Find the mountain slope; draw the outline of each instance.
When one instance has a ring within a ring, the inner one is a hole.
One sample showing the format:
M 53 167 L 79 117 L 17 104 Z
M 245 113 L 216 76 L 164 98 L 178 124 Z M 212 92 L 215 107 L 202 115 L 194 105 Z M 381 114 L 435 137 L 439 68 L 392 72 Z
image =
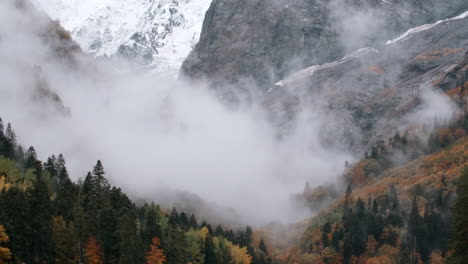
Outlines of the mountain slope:
M 60 21 L 65 28 L 70 31 L 74 39 L 78 42 L 85 52 L 93 54 L 97 57 L 110 57 L 121 56 L 135 63 L 135 67 L 148 69 L 157 72 L 168 72 L 175 77 L 183 61 L 198 40 L 204 15 L 210 0 L 127 0 L 85 1 L 61 0 L 48 1 L 40 0 L 32 0 L 35 5 L 46 12 L 49 16 Z
M 183 65 L 181 73 L 192 78 L 206 78 L 215 84 L 224 82 L 235 83 L 246 81 L 252 81 L 258 86 L 265 89 L 291 72 L 312 65 L 333 61 L 358 48 L 379 45 L 411 27 L 436 21 L 443 18 L 452 17 L 468 9 L 467 1 L 453 0 L 443 2 L 434 0 L 428 1 L 376 1 L 372 0 L 338 1 L 319 0 L 315 1 L 296 0 L 292 1 L 232 0 L 214 0 L 206 15 L 200 40 Z
M 271 111 L 274 120 L 281 124 L 294 124 L 294 117 L 314 107 L 320 107 L 329 113 L 333 113 L 339 121 L 339 126 L 325 128 L 324 136 L 332 140 L 336 138 L 348 138 L 348 143 L 356 150 L 367 150 L 381 140 L 385 140 L 397 131 L 416 124 L 430 125 L 435 117 L 441 119 L 450 118 L 456 107 L 442 92 L 459 86 L 466 73 L 465 61 L 468 43 L 468 11 L 454 18 L 415 28 L 393 41 L 376 49 L 372 48 L 360 49 L 336 61 L 309 67 L 290 75 L 268 90 L 265 104 Z
M 287 250 L 277 256 L 281 263 L 317 264 L 322 263 L 364 263 L 368 264 L 379 263 L 446 263 L 434 262 L 436 258 L 447 260 L 451 254 L 449 241 L 453 236 L 451 228 L 452 222 L 452 208 L 462 173 L 468 173 L 468 138 L 466 134 L 468 127 L 466 107 L 458 118 L 440 126 L 428 138 L 414 131 L 401 136 L 396 135 L 365 158 L 355 164 L 349 165 L 343 177 L 349 187 L 325 209 L 310 219 L 309 223 L 299 223 L 306 228 L 299 240 L 291 241 Z M 322 189 L 317 188 L 301 194 L 308 203 L 316 203 L 315 198 Z M 400 163 L 394 159 L 402 153 L 407 153 L 407 159 Z M 295 233 L 298 227 L 289 231 Z

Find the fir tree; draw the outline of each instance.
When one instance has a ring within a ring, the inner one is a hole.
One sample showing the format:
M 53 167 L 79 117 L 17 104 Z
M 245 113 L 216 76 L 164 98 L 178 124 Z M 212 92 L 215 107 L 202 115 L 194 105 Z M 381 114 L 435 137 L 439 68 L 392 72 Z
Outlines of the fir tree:
M 454 235 L 452 243 L 453 254 L 450 258 L 448 264 L 460 264 L 465 263 L 468 258 L 468 167 L 464 167 L 461 175 L 460 182 L 457 188 L 457 199 L 453 208 L 453 223 Z

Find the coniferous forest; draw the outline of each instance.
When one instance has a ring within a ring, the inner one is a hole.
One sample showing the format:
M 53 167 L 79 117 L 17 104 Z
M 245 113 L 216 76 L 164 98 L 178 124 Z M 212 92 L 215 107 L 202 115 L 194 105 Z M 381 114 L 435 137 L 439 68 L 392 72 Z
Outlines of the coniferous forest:
M 267 244 L 263 237 L 256 237 L 251 227 L 232 230 L 218 225 L 214 227 L 190 214 L 162 208 L 152 202 L 136 204 L 119 188 L 112 186 L 107 179 L 104 166 L 99 160 L 86 176 L 75 183 L 69 177 L 63 155 L 53 155 L 44 162 L 38 160 L 34 146 L 26 150 L 17 142 L 14 130 L 9 123 L 5 126 L 0 123 L 0 263 L 84 263 L 88 264 L 117 263 L 177 263 L 224 264 L 311 263 L 315 264 L 352 263 L 435 263 L 462 264 L 467 259 L 468 245 L 468 167 L 460 168 L 460 164 L 466 163 L 467 138 L 461 135 L 458 139 L 450 136 L 450 143 L 443 140 L 446 136 L 435 136 L 442 131 L 459 131 L 467 128 L 464 116 L 434 131 L 429 138 L 430 142 L 424 151 L 416 147 L 418 140 L 397 134 L 386 144 L 382 143 L 361 161 L 353 165 L 347 164 L 347 171 L 343 176 L 348 183 L 345 193 L 336 206 L 332 206 L 314 218 L 301 239 L 300 246 L 280 249 Z M 417 148 L 422 152 L 413 158 L 428 153 L 421 166 L 425 174 L 417 184 L 412 177 L 406 183 L 396 176 L 386 175 L 383 182 L 378 178 L 387 173 L 400 174 L 413 173 L 411 165 L 406 165 L 395 171 L 388 169 L 397 166 L 389 163 L 388 157 L 393 150 L 413 153 Z M 438 174 L 429 186 L 423 184 L 425 177 L 432 177 L 434 173 Z M 314 191 L 307 187 L 304 196 L 313 196 Z M 396 177 L 397 182 L 386 179 Z
M 14 130 L 9 123 L 4 130 L 4 123 L 0 121 L 0 263 L 85 263 L 89 264 L 118 263 L 153 263 L 157 264 L 170 263 L 179 264 L 192 263 L 234 263 L 238 264 L 257 263 L 267 263 L 271 262 L 263 238 L 256 245 L 253 240 L 253 230 L 248 226 L 241 230 L 224 229 L 220 224 L 214 227 L 204 221 L 200 221 L 192 214 L 165 209 L 153 203 L 136 204 L 119 188 L 112 186 L 106 177 L 105 167 L 99 160 L 82 181 L 73 182 L 69 177 L 63 155 L 53 155 L 44 162 L 38 160 L 35 148 L 30 146 L 26 151 L 17 141 Z

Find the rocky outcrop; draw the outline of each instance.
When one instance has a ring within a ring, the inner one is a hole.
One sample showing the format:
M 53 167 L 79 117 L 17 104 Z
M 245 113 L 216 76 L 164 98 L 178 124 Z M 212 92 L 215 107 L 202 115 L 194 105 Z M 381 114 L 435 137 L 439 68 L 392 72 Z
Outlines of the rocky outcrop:
M 277 0 L 273 1 L 261 0 L 214 0 L 206 14 L 200 40 L 182 66 L 181 75 L 197 79 L 207 79 L 214 85 L 227 82 L 237 84 L 244 82 L 253 81 L 258 87 L 267 88 L 290 73 L 307 66 L 336 60 L 352 50 L 366 46 L 377 46 L 387 40 L 413 26 L 433 22 L 441 18 L 453 16 L 468 8 L 468 2 L 461 0 L 440 1 L 436 0 L 421 1 L 417 0 L 406 1 L 394 0 L 351 0 L 345 1 L 323 0 Z

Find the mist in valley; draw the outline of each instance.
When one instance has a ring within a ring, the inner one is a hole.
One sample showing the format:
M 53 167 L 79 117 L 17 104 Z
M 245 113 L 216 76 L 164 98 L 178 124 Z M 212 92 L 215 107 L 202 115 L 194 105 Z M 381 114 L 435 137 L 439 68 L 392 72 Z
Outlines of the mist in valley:
M 345 162 L 358 159 L 362 154 L 323 141 L 323 127 L 341 126 L 322 104 L 303 104 L 287 134 L 278 137 L 279 129 L 268 120 L 266 111 L 255 96 L 253 102 L 241 102 L 235 107 L 226 104 L 206 84 L 187 80 L 177 80 L 126 70 L 125 61 L 96 61 L 80 53 L 74 56 L 73 62 L 55 56 L 55 43 L 46 42 L 40 32 L 47 31 L 49 24 L 43 16 L 19 9 L 9 1 L 1 1 L 0 6 L 0 95 L 0 116 L 14 127 L 20 143 L 26 147 L 35 146 L 42 161 L 52 154 L 64 153 L 72 180 L 83 178 L 97 160 L 101 160 L 111 183 L 121 187 L 135 198 L 165 201 L 169 207 L 174 202 L 185 203 L 176 195 L 185 192 L 198 196 L 226 214 L 231 221 L 240 223 L 263 224 L 271 221 L 292 222 L 311 216 L 309 209 L 291 206 L 291 194 L 300 193 L 307 180 L 313 187 L 325 183 L 340 184 L 339 177 L 343 170 Z M 421 98 L 425 103 L 407 120 L 433 120 L 435 116 L 451 117 L 455 109 L 442 93 L 430 92 Z M 53 100 L 50 94 L 38 92 L 38 82 L 61 99 Z M 353 40 L 352 47 L 361 43 Z

